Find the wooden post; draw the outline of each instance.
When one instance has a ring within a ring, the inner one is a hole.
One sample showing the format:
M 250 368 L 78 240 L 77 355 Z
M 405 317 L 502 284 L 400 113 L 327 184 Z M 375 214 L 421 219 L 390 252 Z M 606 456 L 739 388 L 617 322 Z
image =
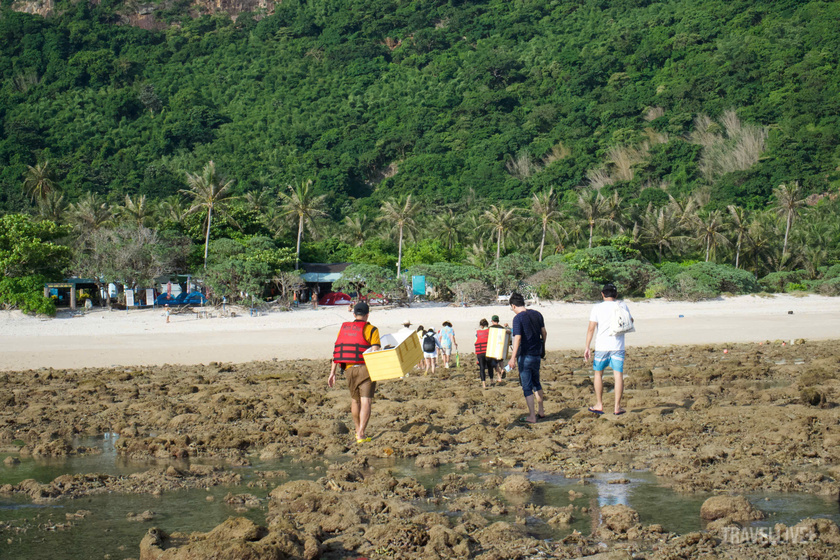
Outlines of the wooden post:
M 49 298 L 50 296 L 50 291 L 49 287 L 45 285 L 44 290 L 44 296 L 45 298 Z
M 70 293 L 70 304 L 71 310 L 76 310 L 76 293 L 75 284 L 71 284 Z

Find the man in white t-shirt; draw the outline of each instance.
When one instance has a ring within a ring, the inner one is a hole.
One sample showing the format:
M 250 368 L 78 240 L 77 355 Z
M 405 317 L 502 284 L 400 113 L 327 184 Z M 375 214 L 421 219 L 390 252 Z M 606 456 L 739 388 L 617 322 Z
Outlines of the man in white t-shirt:
M 614 383 L 615 401 L 614 414 L 618 415 L 626 413 L 620 406 L 623 391 L 623 374 L 625 355 L 625 347 L 624 334 L 614 335 L 609 334 L 613 315 L 617 305 L 629 311 L 624 301 L 617 301 L 617 288 L 610 283 L 603 286 L 601 294 L 604 301 L 595 305 L 592 310 L 586 337 L 584 358 L 586 363 L 592 358 L 591 347 L 593 336 L 595 336 L 595 348 L 593 364 L 596 404 L 588 410 L 599 415 L 604 413 L 602 400 L 603 388 L 603 371 L 609 365 L 614 373 Z

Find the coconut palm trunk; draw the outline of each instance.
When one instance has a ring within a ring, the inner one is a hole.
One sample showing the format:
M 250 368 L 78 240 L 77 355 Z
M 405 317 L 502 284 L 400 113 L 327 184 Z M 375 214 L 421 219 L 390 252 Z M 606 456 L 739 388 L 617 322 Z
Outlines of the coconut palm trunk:
M 500 254 L 501 238 L 501 229 L 497 229 L 497 243 L 496 262 L 496 266 L 497 272 L 499 269 Z
M 739 268 L 739 261 L 742 243 L 742 236 L 743 234 L 739 232 L 738 238 L 736 246 L 736 256 L 735 265 L 736 269 Z
M 398 257 L 397 270 L 397 278 L 399 278 L 401 273 L 401 258 L 402 254 L 403 232 L 403 226 L 401 225 L 399 229 Z
M 788 211 L 787 215 L 785 237 L 784 237 L 782 257 L 784 257 L 787 253 L 787 249 L 790 229 L 791 229 L 793 217 L 793 211 Z
M 539 262 L 542 262 L 543 258 L 544 247 L 545 243 L 547 226 L 547 221 L 543 220 L 542 234 L 540 246 L 539 257 Z
M 211 229 L 212 213 L 213 208 L 212 205 L 208 207 L 208 215 L 206 235 L 205 240 L 204 263 L 204 268 L 206 271 L 208 258 L 210 233 Z
M 299 263 L 300 259 L 299 257 L 303 230 L 304 224 L 304 216 L 300 214 L 299 219 L 299 225 L 298 232 L 297 236 L 296 249 L 295 270 L 299 270 Z

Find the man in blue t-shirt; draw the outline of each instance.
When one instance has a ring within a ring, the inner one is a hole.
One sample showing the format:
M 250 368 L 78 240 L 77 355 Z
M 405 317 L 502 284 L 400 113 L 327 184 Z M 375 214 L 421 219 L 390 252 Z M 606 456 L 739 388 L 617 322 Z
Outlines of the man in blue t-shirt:
M 543 394 L 539 376 L 541 360 L 544 355 L 544 346 L 547 334 L 542 314 L 535 310 L 526 309 L 524 298 L 521 294 L 512 293 L 509 300 L 511 307 L 515 314 L 512 327 L 513 345 L 512 354 L 508 365 L 512 369 L 518 366 L 520 381 L 530 415 L 521 419 L 521 422 L 536 423 L 537 418 L 544 418 Z M 535 415 L 535 399 L 537 408 Z

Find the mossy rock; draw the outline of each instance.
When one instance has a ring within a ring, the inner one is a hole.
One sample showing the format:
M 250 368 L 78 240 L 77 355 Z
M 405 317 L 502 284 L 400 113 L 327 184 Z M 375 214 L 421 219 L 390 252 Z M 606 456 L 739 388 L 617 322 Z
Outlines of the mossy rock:
M 804 404 L 807 404 L 813 406 L 824 406 L 826 402 L 825 394 L 821 391 L 813 387 L 805 387 L 800 390 L 800 396 Z

